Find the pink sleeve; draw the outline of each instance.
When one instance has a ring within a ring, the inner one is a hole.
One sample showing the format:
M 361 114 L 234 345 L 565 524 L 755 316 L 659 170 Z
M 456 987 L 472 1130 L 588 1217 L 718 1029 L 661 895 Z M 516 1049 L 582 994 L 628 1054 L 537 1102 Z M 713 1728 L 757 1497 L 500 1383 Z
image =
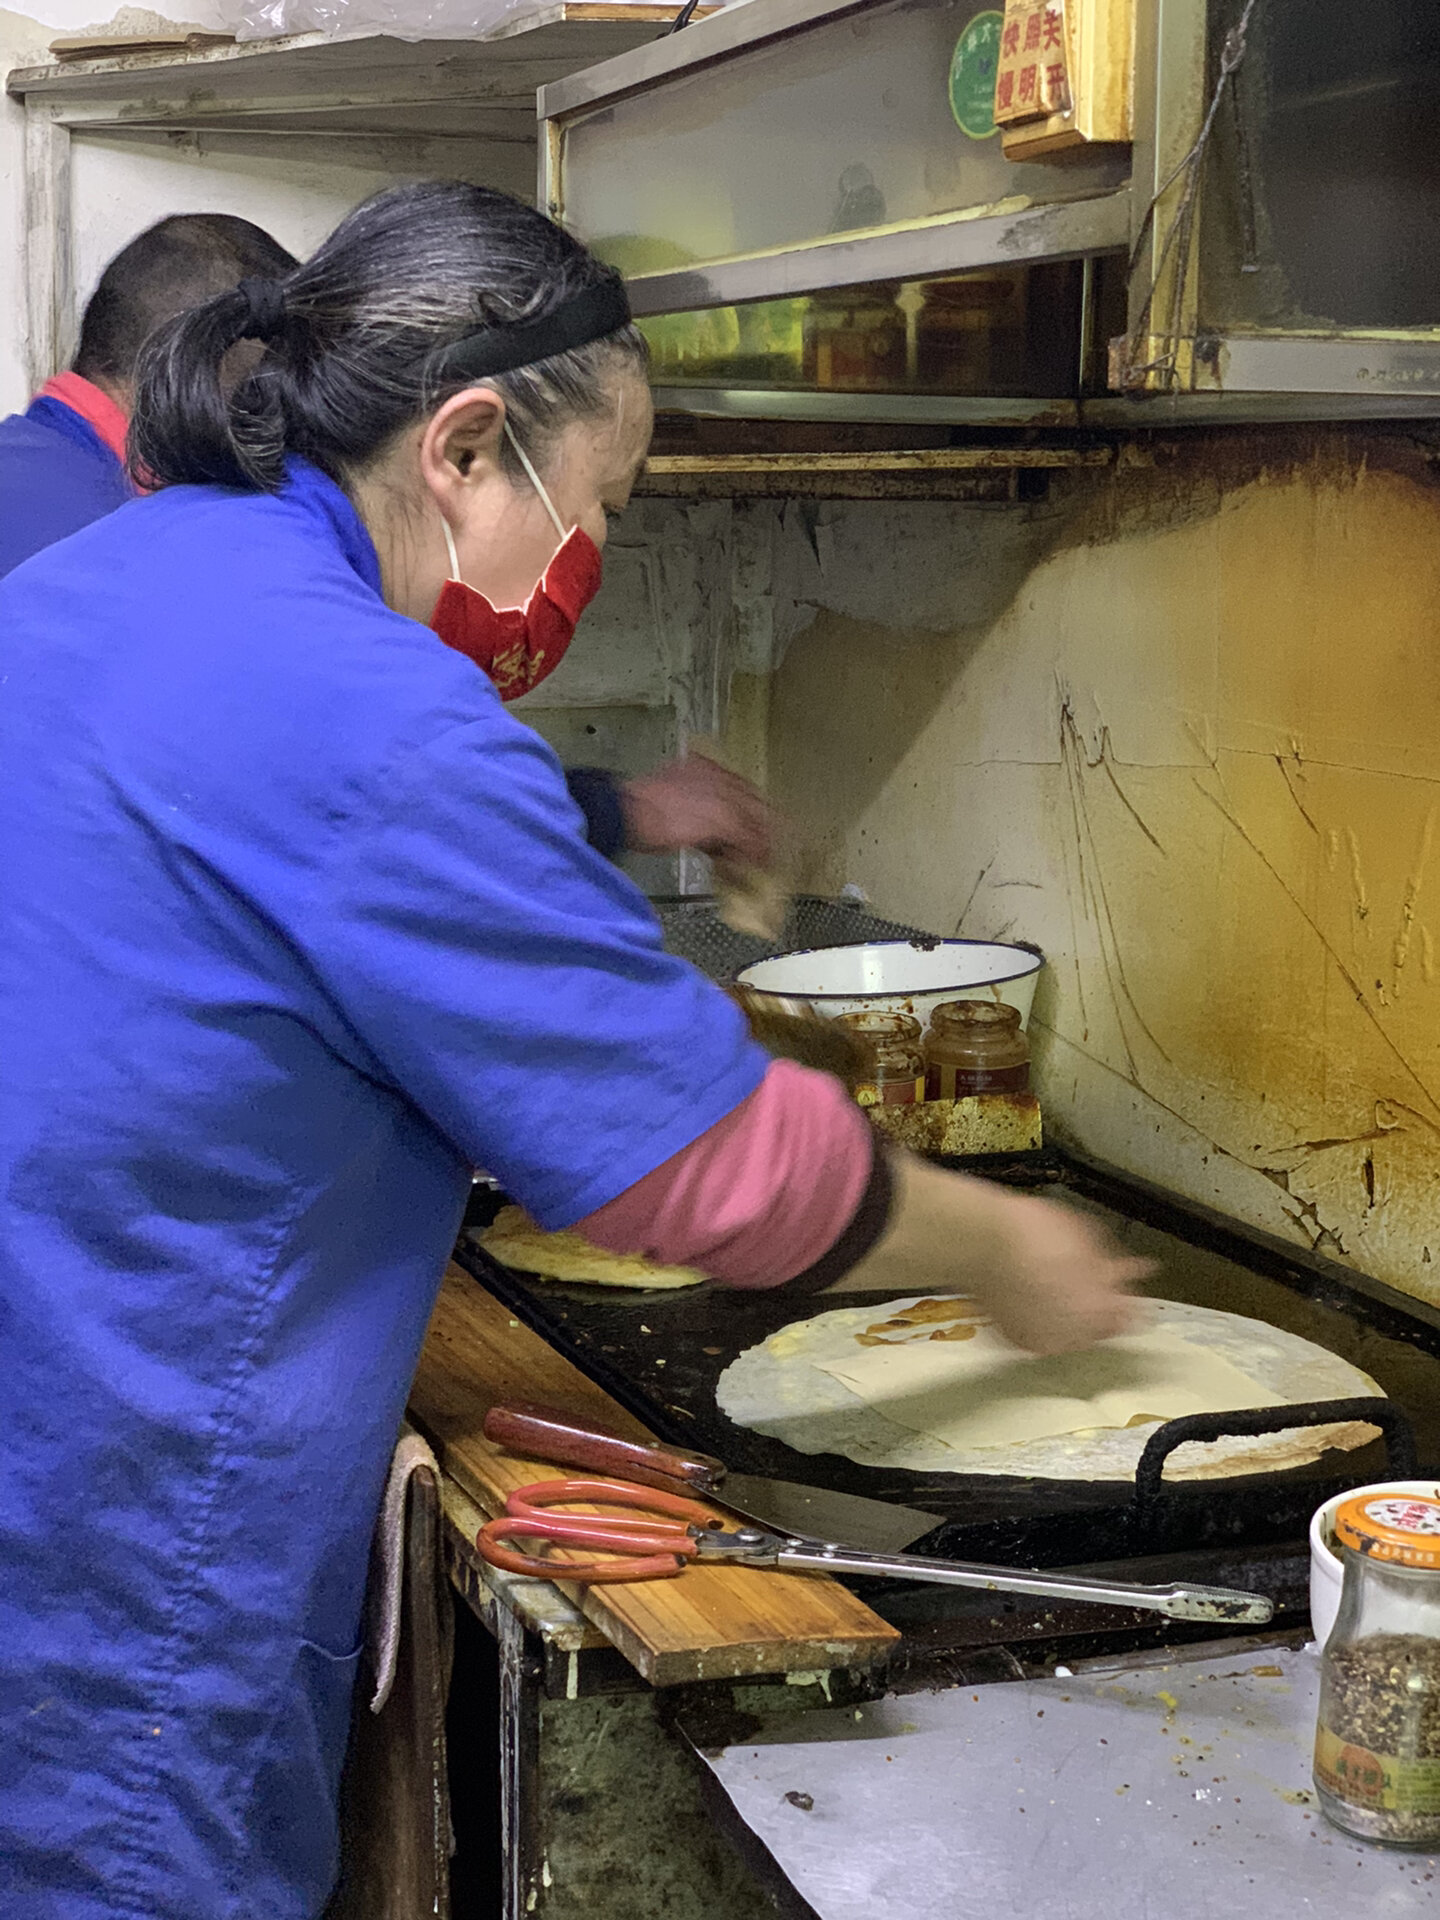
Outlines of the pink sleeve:
M 850 1227 L 870 1183 L 876 1153 L 870 1127 L 837 1078 L 777 1059 L 755 1092 L 696 1141 L 576 1225 L 586 1239 L 615 1252 L 638 1253 L 661 1263 L 695 1266 L 723 1284 L 747 1289 L 777 1286 L 805 1271 L 830 1251 Z

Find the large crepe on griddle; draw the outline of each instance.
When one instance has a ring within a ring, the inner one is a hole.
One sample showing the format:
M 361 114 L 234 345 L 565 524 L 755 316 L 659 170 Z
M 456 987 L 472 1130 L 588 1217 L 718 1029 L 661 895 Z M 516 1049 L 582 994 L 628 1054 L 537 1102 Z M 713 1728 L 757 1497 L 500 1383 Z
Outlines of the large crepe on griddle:
M 1194 1413 L 1224 1411 L 1281 1404 L 1281 1396 L 1254 1381 L 1223 1356 L 1163 1329 L 1117 1337 L 1085 1351 L 1040 1358 L 1017 1350 L 990 1325 L 978 1325 L 969 1342 L 936 1344 L 932 1333 L 857 1347 L 853 1355 L 818 1364 L 888 1419 L 952 1448 L 1009 1446 L 1075 1432 L 1152 1423 Z
M 923 1473 L 988 1474 L 1074 1480 L 1129 1479 L 1157 1422 L 1180 1414 L 1380 1395 L 1383 1390 L 1361 1370 L 1299 1335 L 1231 1313 L 1172 1301 L 1148 1300 L 1144 1329 L 1084 1354 L 1039 1360 L 1006 1347 L 972 1302 L 920 1298 L 831 1310 L 791 1324 L 741 1354 L 721 1375 L 716 1402 L 734 1423 L 775 1438 L 801 1453 L 835 1453 L 863 1465 Z M 1375 1437 L 1376 1429 L 1363 1421 L 1185 1444 L 1170 1455 L 1167 1478 L 1209 1478 L 1305 1464 L 1329 1448 L 1354 1448 Z

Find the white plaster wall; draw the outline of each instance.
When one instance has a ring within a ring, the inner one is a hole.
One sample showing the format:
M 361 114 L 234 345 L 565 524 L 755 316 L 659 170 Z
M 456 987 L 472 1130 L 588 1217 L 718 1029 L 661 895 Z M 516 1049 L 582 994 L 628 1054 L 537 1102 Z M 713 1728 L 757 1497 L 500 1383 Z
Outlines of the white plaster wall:
M 22 350 L 23 311 L 21 249 L 24 178 L 23 110 L 5 95 L 0 98 L 0 412 L 12 410 L 27 399 Z M 112 28 L 119 33 L 176 28 L 176 24 L 153 12 L 127 7 L 108 15 L 96 9 L 95 0 L 42 0 L 34 14 L 0 9 L 0 72 L 47 61 L 49 42 L 56 37 Z M 222 25 L 218 0 L 186 0 L 181 27 L 216 30 Z
M 468 171 L 450 143 L 301 141 L 232 136 L 79 137 L 72 144 L 73 263 L 78 302 L 83 304 L 112 254 L 153 221 L 169 213 L 218 212 L 244 217 L 267 229 L 296 255 L 305 256 L 361 198 L 399 180 Z M 506 148 L 485 154 L 484 178 L 511 190 L 532 185 L 533 161 L 525 154 L 517 163 Z
M 83 304 L 108 259 L 141 229 L 169 213 L 215 211 L 239 215 L 264 226 L 296 254 L 309 252 L 355 203 L 387 183 L 430 176 L 467 177 L 527 196 L 534 190 L 534 157 L 531 148 L 505 144 L 215 135 L 79 136 L 72 143 L 72 265 L 78 302 Z M 23 313 L 21 244 L 24 173 L 23 112 L 7 97 L 0 111 L 0 411 L 12 411 L 27 399 L 22 344 Z M 93 0 L 46 0 L 40 17 L 0 11 L 0 69 L 46 62 L 50 40 L 62 34 L 224 27 L 219 0 L 187 0 L 180 20 L 125 7 L 107 19 L 94 15 Z

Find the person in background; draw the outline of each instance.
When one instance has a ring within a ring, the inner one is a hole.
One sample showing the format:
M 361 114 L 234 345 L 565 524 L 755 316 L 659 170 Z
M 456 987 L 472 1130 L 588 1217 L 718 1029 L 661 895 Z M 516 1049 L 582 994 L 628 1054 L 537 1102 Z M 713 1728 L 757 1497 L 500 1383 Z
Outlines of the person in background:
M 0 577 L 41 550 L 118 508 L 136 494 L 126 466 L 126 438 L 133 401 L 135 365 L 142 345 L 156 327 L 185 310 L 235 286 L 246 276 L 274 276 L 295 266 L 295 258 L 258 225 L 234 216 L 209 213 L 171 216 L 146 229 L 111 259 L 86 307 L 73 367 L 47 380 L 25 413 L 0 420 Z
M 665 949 L 645 897 L 589 844 L 553 752 L 503 704 L 553 669 L 600 580 L 608 516 L 625 508 L 653 429 L 645 348 L 616 275 L 533 208 L 478 186 L 437 182 L 388 190 L 356 210 L 302 267 L 227 291 L 172 322 L 146 347 L 131 442 L 155 489 L 0 582 L 0 1384 L 0 1914 L 40 1920 L 319 1920 L 337 1873 L 336 1793 L 352 1706 L 369 1538 L 424 1332 L 478 1164 L 545 1228 L 578 1227 L 600 1246 L 703 1269 L 724 1287 L 786 1287 L 799 1315 L 821 1287 L 964 1291 L 1033 1351 L 1081 1348 L 1125 1327 L 1125 1287 L 1146 1269 L 1064 1208 L 883 1151 L 839 1080 L 764 1053 L 727 995 Z M 222 370 L 242 341 L 266 350 L 238 389 Z

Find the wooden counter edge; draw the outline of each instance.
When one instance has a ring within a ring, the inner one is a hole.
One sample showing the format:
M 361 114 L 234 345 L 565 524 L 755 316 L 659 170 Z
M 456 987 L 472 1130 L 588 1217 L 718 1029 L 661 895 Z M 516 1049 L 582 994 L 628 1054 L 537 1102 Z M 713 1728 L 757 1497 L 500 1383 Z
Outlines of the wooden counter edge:
M 686 1602 L 714 1598 L 714 1606 L 688 1608 L 706 1614 L 708 1638 L 677 1636 L 684 1644 L 655 1645 L 643 1632 L 643 1615 L 668 1583 L 650 1583 L 642 1599 L 637 1588 L 575 1588 L 560 1580 L 554 1583 L 653 1686 L 801 1671 L 864 1667 L 894 1647 L 902 1635 L 830 1576 L 707 1567 L 688 1569 L 675 1586 L 687 1581 Z M 496 1511 L 509 1485 L 554 1475 L 553 1467 L 517 1462 L 483 1438 L 484 1413 L 502 1398 L 532 1397 L 603 1419 L 621 1432 L 644 1433 L 644 1429 L 585 1374 L 513 1315 L 468 1274 L 452 1265 L 444 1278 L 414 1386 L 410 1417 L 431 1443 L 444 1475 L 484 1512 Z M 804 1594 L 805 1627 L 794 1636 L 749 1630 L 741 1621 L 725 1627 L 726 1594 L 736 1580 L 777 1583 L 761 1590 L 769 1603 L 787 1592 Z

